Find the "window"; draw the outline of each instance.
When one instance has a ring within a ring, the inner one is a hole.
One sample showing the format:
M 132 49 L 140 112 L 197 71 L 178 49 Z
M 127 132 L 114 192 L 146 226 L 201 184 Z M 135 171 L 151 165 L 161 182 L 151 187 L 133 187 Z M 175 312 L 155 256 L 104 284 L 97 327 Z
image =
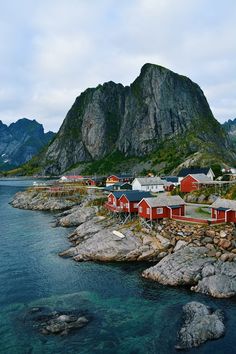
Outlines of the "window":
M 150 208 L 147 208 L 147 214 L 150 214 Z
M 120 202 L 120 206 L 123 207 L 123 202 Z
M 108 199 L 110 203 L 112 200 L 112 198 L 110 197 Z
M 157 208 L 157 214 L 163 214 L 163 208 Z
M 140 205 L 139 210 L 139 212 L 142 213 L 142 207 Z
M 136 203 L 134 203 L 134 208 L 138 208 L 138 204 Z

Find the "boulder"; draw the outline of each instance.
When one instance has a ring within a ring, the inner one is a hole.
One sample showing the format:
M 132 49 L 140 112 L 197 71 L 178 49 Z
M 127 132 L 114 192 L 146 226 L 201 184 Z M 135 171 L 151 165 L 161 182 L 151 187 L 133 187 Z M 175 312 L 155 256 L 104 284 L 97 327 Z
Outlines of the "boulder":
M 208 340 L 217 339 L 224 335 L 225 331 L 225 327 L 223 322 L 224 318 L 222 311 L 218 310 L 212 312 L 208 307 L 201 303 L 197 302 L 190 302 L 183 307 L 183 311 L 184 321 L 183 325 L 178 334 L 178 342 L 175 348 L 178 349 L 189 349 L 193 347 L 197 347 Z

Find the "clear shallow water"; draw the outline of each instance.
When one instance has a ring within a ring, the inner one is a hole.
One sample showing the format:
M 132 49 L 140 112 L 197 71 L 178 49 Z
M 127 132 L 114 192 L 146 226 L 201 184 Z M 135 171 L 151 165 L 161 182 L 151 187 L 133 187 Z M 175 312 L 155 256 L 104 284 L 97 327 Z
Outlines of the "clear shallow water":
M 67 235 L 70 230 L 61 228 L 51 228 L 53 215 L 48 213 L 27 211 L 12 208 L 8 203 L 16 192 L 23 189 L 30 181 L 0 181 L 0 353 L 8 354 L 43 353 L 80 353 L 84 354 L 109 353 L 124 353 L 135 354 L 139 353 L 162 354 L 177 353 L 174 348 L 176 333 L 180 325 L 182 305 L 191 300 L 199 300 L 211 306 L 224 309 L 227 317 L 226 323 L 227 329 L 226 336 L 219 340 L 210 342 L 197 349 L 192 349 L 190 353 L 218 354 L 235 353 L 236 343 L 235 329 L 236 317 L 236 300 L 216 300 L 182 289 L 169 288 L 141 278 L 140 273 L 148 265 L 81 263 L 76 263 L 69 259 L 62 259 L 57 256 L 58 252 L 68 247 Z M 83 311 L 93 318 L 89 325 L 66 337 L 41 336 L 25 319 L 30 308 L 35 306 L 45 306 L 54 309 L 70 310 L 74 309 Z

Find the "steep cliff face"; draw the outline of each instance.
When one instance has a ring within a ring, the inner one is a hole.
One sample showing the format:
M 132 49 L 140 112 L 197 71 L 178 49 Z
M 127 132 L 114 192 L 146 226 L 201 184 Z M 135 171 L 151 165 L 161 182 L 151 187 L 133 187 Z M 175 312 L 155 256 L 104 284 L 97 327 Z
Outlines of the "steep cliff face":
M 45 134 L 44 131 L 43 126 L 34 120 L 24 118 L 17 121 L 18 122 L 13 123 L 8 126 L 4 124 L 0 121 L 0 170 L 7 170 L 18 166 L 23 163 L 30 160 L 35 154 L 37 154 L 42 147 L 49 143 L 55 134 L 51 132 Z
M 236 118 L 235 118 L 232 120 L 230 119 L 224 123 L 222 125 L 225 130 L 229 135 L 231 141 L 236 145 Z
M 79 96 L 68 113 L 56 137 L 49 147 L 43 160 L 44 169 L 45 173 L 61 173 L 73 165 L 80 163 L 101 160 L 116 152 L 127 158 L 134 157 L 144 157 L 167 148 L 171 150 L 174 145 L 178 152 L 178 158 L 183 155 L 182 163 L 185 156 L 201 151 L 206 157 L 206 154 L 218 156 L 223 159 L 229 160 L 233 158 L 233 153 L 229 152 L 231 148 L 227 134 L 213 116 L 206 99 L 200 87 L 189 79 L 157 65 L 145 64 L 142 68 L 139 77 L 128 87 L 109 82 L 92 89 L 88 89 Z M 200 154 L 197 159 L 202 159 Z

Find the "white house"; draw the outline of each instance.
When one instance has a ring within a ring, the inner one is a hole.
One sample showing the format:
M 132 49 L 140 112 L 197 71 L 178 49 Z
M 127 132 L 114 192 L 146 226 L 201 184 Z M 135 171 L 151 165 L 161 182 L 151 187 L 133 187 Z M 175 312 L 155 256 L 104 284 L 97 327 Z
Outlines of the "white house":
M 139 190 L 153 192 L 163 192 L 164 190 L 164 184 L 165 182 L 159 177 L 149 177 L 141 178 L 143 177 L 138 177 L 137 179 L 136 177 L 132 183 L 132 190 Z

